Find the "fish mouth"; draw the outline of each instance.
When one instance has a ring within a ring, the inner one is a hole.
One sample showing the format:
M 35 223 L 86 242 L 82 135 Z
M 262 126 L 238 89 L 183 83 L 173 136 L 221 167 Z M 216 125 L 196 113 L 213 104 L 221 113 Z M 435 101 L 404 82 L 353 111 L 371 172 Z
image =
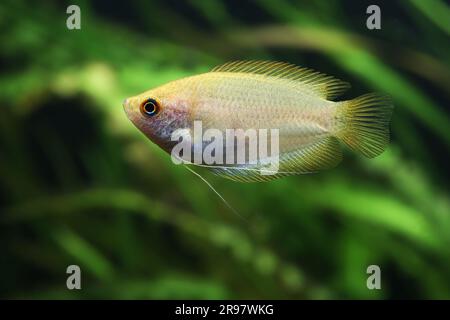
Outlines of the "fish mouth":
M 142 131 L 141 127 L 143 126 L 142 120 L 140 119 L 138 109 L 136 112 L 136 107 L 135 109 L 134 105 L 135 100 L 132 98 L 125 98 L 122 103 L 123 109 L 126 116 L 138 129 Z
M 123 108 L 125 113 L 130 120 L 133 112 L 132 111 L 132 103 L 131 98 L 125 98 L 122 103 Z
M 122 103 L 122 105 L 125 111 L 126 111 L 126 110 L 128 103 L 128 98 L 125 98 Z

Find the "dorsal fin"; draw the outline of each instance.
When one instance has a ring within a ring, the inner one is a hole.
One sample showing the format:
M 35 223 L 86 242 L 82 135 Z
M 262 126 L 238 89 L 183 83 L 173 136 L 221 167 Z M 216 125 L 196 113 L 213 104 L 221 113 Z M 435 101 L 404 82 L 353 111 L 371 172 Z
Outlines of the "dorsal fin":
M 276 78 L 289 80 L 295 83 L 299 83 L 307 89 L 319 96 L 323 98 L 330 99 L 335 98 L 350 87 L 348 83 L 330 76 L 321 73 L 314 70 L 283 62 L 254 60 L 248 61 L 233 61 L 217 66 L 210 71 L 213 72 L 228 72 L 247 73 L 258 74 Z

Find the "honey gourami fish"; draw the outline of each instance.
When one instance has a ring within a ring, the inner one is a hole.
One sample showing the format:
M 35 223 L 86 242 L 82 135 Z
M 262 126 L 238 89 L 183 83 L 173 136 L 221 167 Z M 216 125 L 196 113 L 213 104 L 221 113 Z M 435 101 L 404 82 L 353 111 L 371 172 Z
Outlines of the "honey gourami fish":
M 382 153 L 389 142 L 389 123 L 392 112 L 392 104 L 386 96 L 370 93 L 348 101 L 331 101 L 351 86 L 347 83 L 312 70 L 281 62 L 261 61 L 235 61 L 216 67 L 209 72 L 173 81 L 125 100 L 123 105 L 127 115 L 134 125 L 156 144 L 170 154 L 175 142 L 170 138 L 174 131 L 181 128 L 193 129 L 194 121 L 201 121 L 204 129 L 213 128 L 221 130 L 232 129 L 279 129 L 279 172 L 273 175 L 262 175 L 256 170 L 245 170 L 250 168 L 257 169 L 257 165 L 219 167 L 211 166 L 211 170 L 218 175 L 238 181 L 265 181 L 287 175 L 314 172 L 336 166 L 342 160 L 342 147 L 340 141 L 349 148 L 370 158 L 374 157 Z

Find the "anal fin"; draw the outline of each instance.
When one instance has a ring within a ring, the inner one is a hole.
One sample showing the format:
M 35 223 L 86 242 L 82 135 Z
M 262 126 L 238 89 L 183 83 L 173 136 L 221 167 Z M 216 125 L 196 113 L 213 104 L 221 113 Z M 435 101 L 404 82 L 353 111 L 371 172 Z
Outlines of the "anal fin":
M 254 165 L 246 165 L 222 167 L 211 167 L 210 170 L 216 175 L 236 181 L 243 182 L 260 182 L 273 180 L 282 177 L 291 175 L 311 173 L 332 168 L 336 166 L 342 159 L 342 152 L 341 147 L 337 139 L 333 137 L 327 137 L 318 141 L 289 152 L 280 155 L 278 170 L 272 174 L 262 174 L 262 171 L 270 173 L 267 169 L 260 164 Z

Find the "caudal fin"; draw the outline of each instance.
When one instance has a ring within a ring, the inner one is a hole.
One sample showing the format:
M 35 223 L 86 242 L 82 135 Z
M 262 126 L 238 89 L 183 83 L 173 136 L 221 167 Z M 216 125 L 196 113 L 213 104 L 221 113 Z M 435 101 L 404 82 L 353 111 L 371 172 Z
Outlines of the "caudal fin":
M 341 102 L 338 107 L 338 128 L 336 134 L 337 137 L 353 150 L 361 153 L 368 158 L 372 158 L 382 153 L 389 143 L 389 122 L 392 114 L 393 106 L 389 97 L 373 93 L 369 93 L 352 100 Z

